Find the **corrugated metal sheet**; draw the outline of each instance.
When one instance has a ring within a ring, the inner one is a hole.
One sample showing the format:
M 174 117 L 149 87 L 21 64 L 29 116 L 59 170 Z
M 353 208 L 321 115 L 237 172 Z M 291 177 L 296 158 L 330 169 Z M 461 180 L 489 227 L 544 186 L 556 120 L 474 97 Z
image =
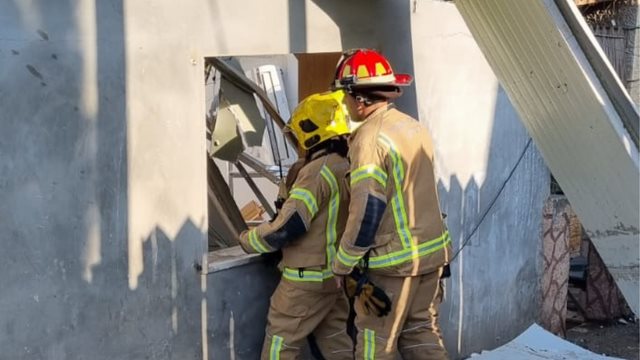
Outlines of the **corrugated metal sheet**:
M 457 0 L 456 4 L 470 30 L 519 113 L 524 124 L 540 149 L 546 162 L 571 202 L 601 255 L 633 310 L 638 314 L 638 296 L 639 232 L 640 225 L 638 149 L 624 127 L 620 116 L 601 83 L 616 83 L 616 79 L 602 79 L 597 76 L 555 2 L 548 0 Z
M 610 59 L 602 49 L 592 31 L 590 31 L 582 15 L 570 0 L 555 0 L 554 1 L 567 24 L 571 33 L 580 47 L 597 78 L 611 101 L 624 126 L 637 147 L 639 146 L 639 117 L 637 105 L 632 102 L 629 93 L 625 91 L 623 83 L 620 79 L 611 63 Z

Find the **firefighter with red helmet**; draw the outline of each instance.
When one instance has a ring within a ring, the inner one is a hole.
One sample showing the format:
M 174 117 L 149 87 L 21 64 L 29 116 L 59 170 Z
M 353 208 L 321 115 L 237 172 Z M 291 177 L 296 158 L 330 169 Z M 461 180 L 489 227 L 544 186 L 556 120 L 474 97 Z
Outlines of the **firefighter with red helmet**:
M 298 359 L 309 335 L 313 335 L 318 352 L 326 359 L 353 359 L 353 344 L 346 331 L 349 306 L 346 298 L 333 279 L 331 264 L 337 253 L 337 243 L 344 230 L 348 201 L 348 190 L 344 179 L 348 170 L 346 135 L 350 132 L 347 112 L 343 104 L 344 92 L 342 90 L 312 95 L 303 100 L 294 111 L 287 129 L 293 133 L 305 155 L 297 174 L 288 174 L 295 179 L 287 192 L 285 201 L 274 219 L 240 234 L 240 244 L 245 251 L 251 253 L 270 253 L 282 249 L 282 277 L 271 299 L 261 360 Z
M 446 359 L 447 355 L 438 325 L 438 308 L 443 298 L 442 276 L 451 253 L 451 241 L 440 211 L 434 172 L 434 147 L 429 132 L 418 121 L 396 109 L 391 101 L 402 94 L 402 87 L 410 85 L 413 79 L 410 75 L 394 73 L 388 61 L 375 50 L 359 49 L 345 54 L 337 66 L 334 88 L 343 89 L 347 94 L 345 100 L 353 121 L 359 122 L 360 126 L 352 132 L 349 143 L 350 175 L 350 199 L 348 220 L 332 268 L 338 282 L 346 281 L 347 293 L 355 271 L 359 274 L 357 288 L 368 282 L 383 290 L 391 301 L 390 312 L 375 311 L 379 301 L 357 301 L 376 292 L 358 290 L 355 303 L 357 336 L 356 359 L 395 359 L 398 351 L 404 359 Z

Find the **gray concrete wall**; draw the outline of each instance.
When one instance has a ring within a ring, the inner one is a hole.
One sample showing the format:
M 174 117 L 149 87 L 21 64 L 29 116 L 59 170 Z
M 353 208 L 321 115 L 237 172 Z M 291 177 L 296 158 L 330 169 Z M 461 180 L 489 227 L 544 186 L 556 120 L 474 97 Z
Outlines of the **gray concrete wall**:
M 217 360 L 250 359 L 259 359 L 262 346 L 269 304 L 269 299 L 275 288 L 279 279 L 279 273 L 275 267 L 265 265 L 259 258 L 249 263 L 209 274 L 207 282 L 208 286 L 207 292 L 212 295 L 208 309 L 207 325 L 210 342 L 208 351 L 209 357 Z
M 549 172 L 504 92 L 453 4 L 436 1 L 417 2 L 411 18 L 419 118 L 430 128 L 436 145 L 437 167 L 440 200 L 456 249 L 469 237 L 468 244 L 452 264 L 452 276 L 446 283 L 448 292 L 440 315 L 446 344 L 452 356 L 465 356 L 473 352 L 498 346 L 510 340 L 536 320 L 540 302 L 542 209 L 549 190 Z
M 0 253 L 0 357 L 8 359 L 137 359 L 198 358 L 201 346 L 199 308 L 201 294 L 199 277 L 192 267 L 198 239 L 203 237 L 201 225 L 181 216 L 177 230 L 169 236 L 158 221 L 142 235 L 139 252 L 145 271 L 135 275 L 135 287 L 130 286 L 128 233 L 137 211 L 131 207 L 130 163 L 127 113 L 129 108 L 127 77 L 126 33 L 122 1 L 81 2 L 63 1 L 2 1 L 0 5 L 0 177 L 0 238 L 3 249 Z
M 375 46 L 367 13 L 372 6 L 367 0 L 344 3 L 281 1 L 124 1 L 6 1 L 0 2 L 0 231 L 3 249 L 0 253 L 0 347 L 3 358 L 53 359 L 175 358 L 186 359 L 218 355 L 209 351 L 209 342 L 224 341 L 211 325 L 226 318 L 218 294 L 205 289 L 221 289 L 228 280 L 201 279 L 193 264 L 204 262 L 207 226 L 203 60 L 206 56 L 338 51 L 344 47 Z M 351 14 L 357 11 L 364 16 L 338 26 L 329 14 Z M 237 329 L 253 326 L 252 318 L 239 317 Z
M 465 55 L 456 63 L 454 44 L 473 50 L 473 42 L 464 33 L 450 4 L 441 3 L 400 1 L 396 8 L 383 1 L 206 1 L 36 1 L 1 1 L 0 7 L 0 232 L 4 251 L 0 252 L 0 347 L 4 357 L 37 359 L 192 358 L 227 356 L 223 344 L 230 338 L 239 354 L 258 344 L 265 306 L 274 278 L 258 270 L 201 277 L 193 265 L 205 262 L 207 224 L 203 60 L 206 56 L 274 54 L 334 51 L 356 47 L 377 47 L 389 51 L 398 71 L 416 72 L 415 96 L 409 95 L 399 103 L 408 113 L 416 113 L 432 127 L 438 147 L 444 203 L 456 242 L 472 225 L 477 213 L 492 197 L 527 138 L 486 66 Z M 499 342 L 492 336 L 508 336 L 528 322 L 533 309 L 541 200 L 548 176 L 537 153 L 531 148 L 464 255 L 453 275 L 465 280 L 451 283 L 443 324 L 449 347 L 462 352 Z M 491 84 L 495 98 L 476 98 L 485 84 Z M 405 41 L 409 23 L 414 34 L 412 42 Z M 227 331 L 233 309 L 235 332 Z M 471 83 L 463 74 L 484 76 Z M 515 301 L 508 303 L 504 293 L 512 293 Z M 480 326 L 487 318 L 495 329 Z M 413 61 L 405 59 L 414 50 Z

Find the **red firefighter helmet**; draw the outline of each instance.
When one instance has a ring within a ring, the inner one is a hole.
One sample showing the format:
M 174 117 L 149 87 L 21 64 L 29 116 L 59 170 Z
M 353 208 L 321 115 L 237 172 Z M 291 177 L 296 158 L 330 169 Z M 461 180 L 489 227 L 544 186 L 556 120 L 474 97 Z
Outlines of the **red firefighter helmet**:
M 356 49 L 344 53 L 336 69 L 336 74 L 334 84 L 334 88 L 393 86 L 406 86 L 410 85 L 413 79 L 411 75 L 407 74 L 398 74 L 394 73 L 388 60 L 378 52 L 370 49 Z

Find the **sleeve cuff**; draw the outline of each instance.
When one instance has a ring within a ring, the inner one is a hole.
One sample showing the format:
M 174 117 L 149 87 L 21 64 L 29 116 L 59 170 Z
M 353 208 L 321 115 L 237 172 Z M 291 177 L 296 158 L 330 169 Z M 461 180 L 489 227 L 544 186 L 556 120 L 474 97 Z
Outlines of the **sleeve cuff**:
M 356 256 L 346 253 L 342 246 L 340 246 L 337 253 L 336 257 L 332 264 L 332 272 L 337 275 L 347 275 L 351 273 L 354 267 L 360 260 L 362 256 Z
M 248 243 L 249 234 L 249 230 L 245 230 L 239 235 L 238 240 L 238 242 L 244 252 L 250 254 L 255 252 Z
M 343 276 L 345 276 L 351 273 L 353 268 L 348 267 L 341 264 L 336 260 L 332 263 L 332 271 L 334 275 Z

